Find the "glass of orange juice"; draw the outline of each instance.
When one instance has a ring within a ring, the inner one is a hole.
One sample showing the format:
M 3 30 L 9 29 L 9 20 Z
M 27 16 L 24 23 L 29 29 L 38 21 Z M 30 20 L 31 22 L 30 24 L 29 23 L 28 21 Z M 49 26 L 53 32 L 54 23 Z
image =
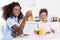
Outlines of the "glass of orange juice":
M 39 29 L 39 35 L 43 35 L 43 29 Z
M 29 10 L 29 13 L 32 15 L 28 17 L 28 21 L 31 22 L 35 21 L 34 20 L 32 13 L 32 10 Z

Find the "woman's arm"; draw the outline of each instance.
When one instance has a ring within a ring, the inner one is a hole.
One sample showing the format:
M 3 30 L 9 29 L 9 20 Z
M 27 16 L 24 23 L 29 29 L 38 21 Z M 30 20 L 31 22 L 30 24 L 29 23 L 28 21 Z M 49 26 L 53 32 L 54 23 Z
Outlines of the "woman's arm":
M 25 18 L 24 18 L 20 26 L 19 27 L 15 24 L 14 26 L 13 24 L 13 29 L 14 31 L 12 33 L 13 37 L 16 37 L 22 34 L 23 34 L 23 32 L 24 26 L 26 21 Z
M 14 37 L 15 35 L 19 36 L 19 35 L 23 34 L 23 30 L 26 22 L 29 16 L 30 16 L 32 15 L 28 13 L 30 12 L 27 12 L 24 18 L 23 19 L 23 20 L 20 26 L 19 27 L 15 24 L 16 25 L 13 25 L 12 29 L 16 31 L 17 32 L 13 32 Z M 17 34 L 16 35 L 16 33 L 17 33 Z

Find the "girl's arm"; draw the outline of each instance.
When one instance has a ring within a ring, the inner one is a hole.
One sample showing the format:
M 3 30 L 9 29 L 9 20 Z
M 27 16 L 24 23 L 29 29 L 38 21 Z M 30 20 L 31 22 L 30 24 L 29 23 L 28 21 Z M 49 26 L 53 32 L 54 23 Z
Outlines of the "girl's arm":
M 51 32 L 54 33 L 55 33 L 55 30 L 51 28 L 50 27 L 50 32 L 47 32 L 44 34 L 50 34 Z
M 51 32 L 54 33 L 55 33 L 55 30 L 51 28 Z
M 35 30 L 34 33 L 39 35 L 39 31 Z

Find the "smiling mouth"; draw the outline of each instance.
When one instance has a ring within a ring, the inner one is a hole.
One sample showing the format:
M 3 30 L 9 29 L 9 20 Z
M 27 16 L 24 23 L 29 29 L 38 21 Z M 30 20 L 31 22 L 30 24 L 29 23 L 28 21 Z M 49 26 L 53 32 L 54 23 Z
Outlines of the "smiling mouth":
M 20 14 L 15 14 L 15 16 L 18 16 Z

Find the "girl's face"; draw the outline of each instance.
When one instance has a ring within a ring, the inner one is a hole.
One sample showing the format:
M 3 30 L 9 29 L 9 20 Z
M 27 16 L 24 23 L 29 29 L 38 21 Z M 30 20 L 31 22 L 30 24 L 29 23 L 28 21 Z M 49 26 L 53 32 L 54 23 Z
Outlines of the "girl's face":
M 43 11 L 40 15 L 41 20 L 47 20 L 47 14 L 44 12 Z
M 15 16 L 17 17 L 20 13 L 21 10 L 19 6 L 15 6 L 12 11 Z

